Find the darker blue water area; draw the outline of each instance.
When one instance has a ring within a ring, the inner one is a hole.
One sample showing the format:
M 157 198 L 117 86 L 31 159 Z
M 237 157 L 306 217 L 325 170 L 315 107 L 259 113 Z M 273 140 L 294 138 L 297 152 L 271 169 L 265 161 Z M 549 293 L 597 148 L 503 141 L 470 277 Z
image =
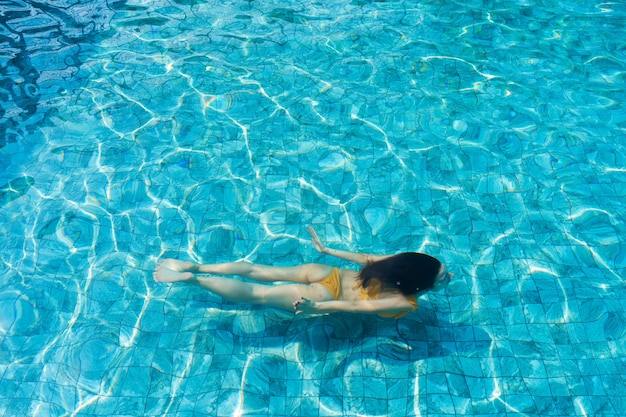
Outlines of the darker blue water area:
M 35 179 L 29 176 L 25 176 L 20 178 L 17 178 L 4 185 L 0 187 L 0 208 L 4 207 L 4 206 L 12 201 L 25 195 L 28 190 L 35 184 Z
M 81 81 L 76 75 L 85 56 L 93 51 L 92 43 L 96 36 L 106 36 L 110 21 L 114 13 L 113 7 L 124 7 L 125 2 L 112 3 L 97 1 L 79 1 L 65 0 L 52 3 L 32 1 L 7 0 L 0 2 L 0 148 L 17 141 L 33 132 L 36 127 L 44 122 L 47 114 L 54 109 L 54 101 L 61 101 L 80 85 Z

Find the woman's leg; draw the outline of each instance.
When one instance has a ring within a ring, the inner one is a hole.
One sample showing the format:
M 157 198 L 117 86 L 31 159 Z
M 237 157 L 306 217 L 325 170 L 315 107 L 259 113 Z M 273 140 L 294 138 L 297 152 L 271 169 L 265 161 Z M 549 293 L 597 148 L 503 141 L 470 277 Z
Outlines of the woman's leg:
M 318 285 L 312 286 L 305 284 L 266 285 L 241 281 L 234 279 L 219 277 L 198 278 L 191 272 L 185 269 L 178 271 L 171 268 L 188 268 L 190 265 L 173 264 L 165 262 L 154 272 L 154 280 L 161 282 L 176 282 L 181 281 L 196 285 L 215 293 L 232 302 L 258 304 L 282 308 L 286 310 L 293 310 L 293 302 L 303 297 L 312 299 L 316 301 L 327 301 L 333 299 L 326 289 Z M 268 270 L 275 269 L 269 266 Z
M 293 303 L 303 297 L 318 301 L 329 301 L 333 298 L 322 288 L 317 288 L 320 286 L 310 286 L 307 284 L 285 284 L 271 285 L 246 282 L 230 278 L 216 277 L 211 277 L 207 278 L 194 278 L 188 282 L 201 287 L 219 295 L 229 301 L 236 303 L 244 303 L 264 305 L 274 307 L 281 308 L 288 311 L 293 311 Z
M 185 274 L 190 273 L 215 274 L 222 275 L 236 275 L 264 282 L 287 281 L 303 283 L 312 283 L 320 281 L 330 274 L 333 268 L 327 265 L 319 264 L 306 264 L 298 266 L 288 267 L 279 267 L 260 265 L 244 262 L 236 262 L 213 264 L 195 264 L 191 262 L 185 262 L 173 259 L 165 259 L 157 269 L 155 275 L 155 280 L 166 282 L 171 281 L 165 275 L 173 275 L 171 274 L 163 274 L 169 270 Z

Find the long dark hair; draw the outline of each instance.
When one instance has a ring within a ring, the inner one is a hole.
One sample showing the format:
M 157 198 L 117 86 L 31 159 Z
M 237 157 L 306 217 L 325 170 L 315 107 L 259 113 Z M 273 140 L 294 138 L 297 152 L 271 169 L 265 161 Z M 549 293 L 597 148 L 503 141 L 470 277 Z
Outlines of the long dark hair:
M 442 264 L 439 260 L 426 254 L 409 252 L 396 255 L 368 264 L 360 271 L 359 276 L 363 287 L 367 288 L 373 278 L 382 281 L 384 287 L 398 289 L 403 295 L 410 295 L 422 290 L 430 289 L 434 286 L 435 280 L 440 270 Z

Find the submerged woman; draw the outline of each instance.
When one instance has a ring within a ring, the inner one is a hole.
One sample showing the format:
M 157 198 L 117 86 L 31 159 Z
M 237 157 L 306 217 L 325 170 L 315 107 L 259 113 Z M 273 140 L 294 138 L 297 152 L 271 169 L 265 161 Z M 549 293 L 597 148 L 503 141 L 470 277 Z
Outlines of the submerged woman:
M 431 256 L 420 253 L 403 253 L 396 255 L 371 255 L 326 248 L 313 229 L 309 227 L 313 245 L 320 252 L 365 265 L 360 271 L 341 269 L 321 264 L 307 264 L 291 267 L 274 267 L 241 262 L 210 264 L 197 264 L 170 259 L 165 259 L 152 275 L 157 282 L 188 282 L 209 290 L 232 302 L 267 305 L 301 313 L 328 313 L 332 312 L 375 313 L 382 317 L 398 318 L 418 308 L 417 298 L 430 290 L 437 291 L 447 286 L 452 276 L 442 262 Z M 195 274 L 236 275 L 264 282 L 289 281 L 295 284 L 266 285 L 219 277 L 199 277 Z

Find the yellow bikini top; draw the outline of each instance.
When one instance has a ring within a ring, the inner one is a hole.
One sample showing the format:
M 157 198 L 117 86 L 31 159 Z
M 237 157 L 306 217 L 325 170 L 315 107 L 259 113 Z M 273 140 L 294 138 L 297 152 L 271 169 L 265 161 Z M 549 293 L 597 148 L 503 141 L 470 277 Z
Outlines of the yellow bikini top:
M 379 298 L 383 287 L 382 282 L 378 279 L 372 278 L 365 289 L 362 285 L 362 281 L 358 280 L 360 281 L 352 288 L 355 290 L 360 288 L 360 296 L 361 300 L 375 300 Z M 407 314 L 410 311 L 405 311 L 396 314 L 392 313 L 379 313 L 378 316 L 385 318 L 392 318 L 397 319 Z M 418 308 L 418 304 L 417 299 L 415 295 L 408 295 L 410 296 L 405 296 L 409 302 L 412 306 L 411 312 Z

